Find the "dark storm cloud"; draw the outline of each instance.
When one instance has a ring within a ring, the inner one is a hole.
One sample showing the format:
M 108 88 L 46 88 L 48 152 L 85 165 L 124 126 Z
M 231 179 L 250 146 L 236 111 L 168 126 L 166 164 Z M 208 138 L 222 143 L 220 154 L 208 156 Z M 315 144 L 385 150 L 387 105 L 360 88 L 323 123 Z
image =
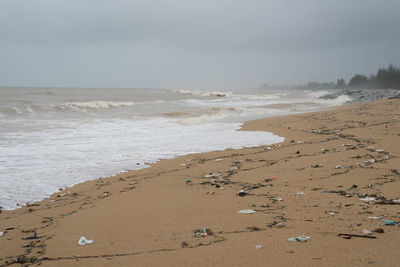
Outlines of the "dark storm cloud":
M 0 4 L 0 84 L 9 85 L 111 86 L 148 87 L 184 86 L 189 87 L 238 87 L 266 82 L 275 83 L 301 83 L 311 79 L 317 80 L 334 79 L 339 76 L 348 77 L 356 72 L 373 72 L 376 68 L 400 61 L 398 50 L 400 43 L 400 19 L 398 15 L 400 8 L 400 1 L 390 0 L 383 1 L 363 0 L 326 0 L 281 1 L 255 0 L 210 0 L 196 1 L 182 0 L 160 1 L 142 0 L 138 1 L 72 0 L 3 0 Z

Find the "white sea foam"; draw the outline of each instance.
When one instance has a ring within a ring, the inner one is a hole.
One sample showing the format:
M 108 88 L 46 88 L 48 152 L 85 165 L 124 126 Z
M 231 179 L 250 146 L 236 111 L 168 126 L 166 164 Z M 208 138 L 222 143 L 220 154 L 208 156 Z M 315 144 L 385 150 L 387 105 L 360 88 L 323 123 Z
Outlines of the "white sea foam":
M 15 110 L 16 113 L 21 114 L 24 112 L 22 111 L 21 108 L 14 106 L 13 105 L 12 109 Z
M 243 111 L 242 109 L 228 108 L 213 108 L 211 109 L 198 114 L 197 116 L 188 116 L 177 121 L 179 124 L 186 125 L 195 125 L 202 124 L 215 121 L 222 120 L 229 117 L 236 116 L 240 116 L 240 115 Z
M 112 101 L 91 101 L 89 102 L 72 102 L 66 103 L 61 105 L 61 107 L 68 107 L 86 109 L 104 109 L 118 107 L 123 107 L 132 106 L 135 104 L 132 102 L 126 102 L 118 101 L 120 102 Z
M 268 100 L 279 99 L 282 97 L 278 94 L 274 94 L 276 95 L 241 95 L 237 96 L 238 99 L 242 99 L 255 100 Z
M 319 98 L 323 96 L 332 93 L 330 92 L 325 90 L 321 90 L 315 91 L 306 90 L 305 92 L 304 90 L 304 93 L 313 98 Z
M 333 106 L 338 106 L 343 104 L 347 102 L 352 100 L 351 97 L 350 97 L 346 95 L 341 95 L 333 99 L 319 99 L 315 100 L 315 103 L 322 104 L 320 105 L 332 107 Z
M 176 89 L 171 91 L 174 93 L 183 94 L 187 94 L 197 96 L 201 96 L 206 97 L 210 96 L 221 97 L 226 97 L 231 95 L 233 93 L 231 92 L 226 92 L 210 91 L 192 90 L 191 90 Z
M 22 203 L 42 199 L 63 186 L 69 186 L 90 179 L 112 175 L 124 169 L 134 169 L 138 167 L 143 167 L 145 162 L 154 162 L 161 158 L 171 158 L 179 155 L 231 148 L 236 148 L 281 142 L 282 138 L 266 132 L 251 132 L 235 131 L 240 124 L 224 123 L 210 123 L 183 125 L 172 119 L 158 118 L 153 119 L 121 120 L 120 119 L 105 121 L 99 119 L 88 123 L 83 123 L 79 121 L 69 121 L 60 125 L 57 121 L 48 122 L 45 130 L 32 132 L 20 132 L 18 139 L 18 144 L 9 145 L 3 144 L 2 148 L 0 172 L 2 186 L 0 190 L 0 204 L 5 208 L 15 208 L 15 202 Z
M 297 112 L 295 104 L 293 109 L 290 105 L 294 103 L 302 103 L 301 110 L 308 110 L 342 104 L 351 98 L 344 95 L 334 99 L 325 100 L 317 98 L 328 91 L 311 94 L 306 94 L 302 91 L 255 91 L 251 93 L 245 91 L 232 93 L 183 90 L 176 91 L 140 89 L 51 89 L 55 93 L 47 94 L 48 89 L 14 89 L 0 91 L 0 163 L 0 206 L 10 209 L 15 207 L 16 202 L 34 201 L 42 199 L 64 186 L 68 186 L 91 179 L 108 176 L 124 170 L 146 167 L 145 163 L 190 153 L 270 144 L 282 141 L 282 138 L 266 132 L 251 132 L 235 131 L 243 121 L 267 116 Z

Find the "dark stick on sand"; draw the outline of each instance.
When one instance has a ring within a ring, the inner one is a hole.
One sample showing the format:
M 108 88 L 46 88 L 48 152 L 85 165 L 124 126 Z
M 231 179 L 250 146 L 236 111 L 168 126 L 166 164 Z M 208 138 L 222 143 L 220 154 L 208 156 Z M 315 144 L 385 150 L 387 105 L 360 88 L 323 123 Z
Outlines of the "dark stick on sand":
M 368 238 L 372 239 L 376 239 L 376 237 L 374 236 L 363 235 L 353 234 L 344 234 L 341 233 L 337 235 L 340 236 L 344 238 L 348 237 L 350 239 L 352 237 Z

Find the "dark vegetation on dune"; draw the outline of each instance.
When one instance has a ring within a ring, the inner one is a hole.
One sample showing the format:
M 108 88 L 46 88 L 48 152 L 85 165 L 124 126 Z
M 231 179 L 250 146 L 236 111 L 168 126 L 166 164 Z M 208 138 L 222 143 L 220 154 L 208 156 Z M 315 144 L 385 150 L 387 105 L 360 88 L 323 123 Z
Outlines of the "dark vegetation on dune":
M 380 68 L 375 75 L 373 74 L 368 76 L 361 74 L 356 74 L 346 83 L 344 79 L 337 79 L 337 83 L 331 82 L 324 82 L 322 83 L 309 81 L 305 87 L 309 89 L 400 89 L 400 68 L 391 64 L 386 68 Z

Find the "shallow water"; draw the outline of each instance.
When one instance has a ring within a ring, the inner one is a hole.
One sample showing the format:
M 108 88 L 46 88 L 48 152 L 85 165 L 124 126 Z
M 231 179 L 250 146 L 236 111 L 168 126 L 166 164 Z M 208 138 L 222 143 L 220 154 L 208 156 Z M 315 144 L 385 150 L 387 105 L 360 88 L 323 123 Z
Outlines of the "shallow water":
M 284 139 L 268 132 L 252 132 L 236 131 L 244 121 L 257 118 L 310 111 L 342 104 L 353 99 L 345 94 L 327 99 L 320 98 L 333 92 L 320 90 L 309 91 L 299 90 L 250 90 L 223 92 L 195 90 L 139 89 L 19 88 L 0 88 L 0 206 L 6 209 L 14 209 L 17 203 L 39 200 L 48 196 L 62 187 L 69 186 L 86 180 L 113 175 L 124 170 L 143 168 L 148 163 L 163 159 L 191 153 L 264 145 L 280 142 Z

